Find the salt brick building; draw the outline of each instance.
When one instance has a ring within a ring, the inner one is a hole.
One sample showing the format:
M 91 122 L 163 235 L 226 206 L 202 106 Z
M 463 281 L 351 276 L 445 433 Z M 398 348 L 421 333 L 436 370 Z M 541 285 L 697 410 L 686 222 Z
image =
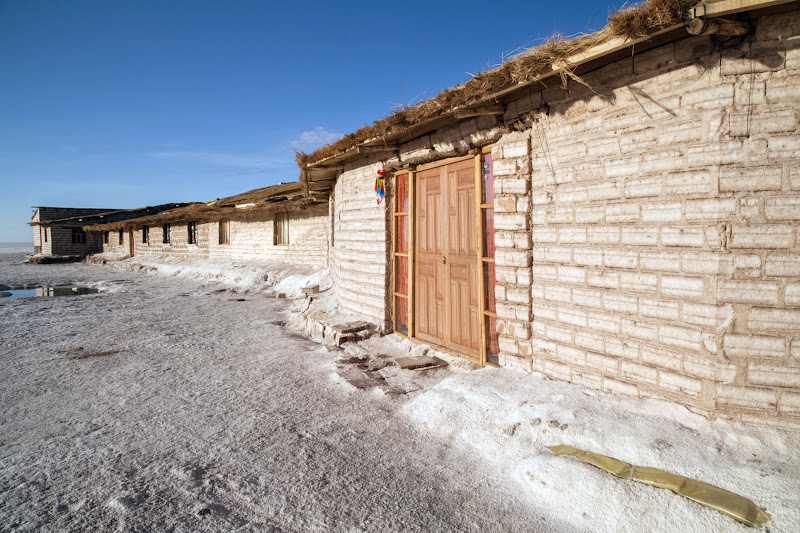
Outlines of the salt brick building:
M 323 266 L 327 264 L 329 241 L 329 215 L 327 202 L 318 202 L 305 197 L 298 181 L 268 187 L 205 203 L 197 203 L 138 218 L 87 227 L 102 243 L 103 252 L 133 257 L 153 255 L 201 258 L 219 258 L 242 259 L 253 258 L 278 260 L 292 263 Z
M 93 226 L 147 215 L 185 205 L 173 203 L 136 209 L 119 210 L 95 208 L 77 208 L 37 206 L 29 224 L 33 227 L 34 253 L 45 256 L 66 256 L 79 257 L 102 251 L 101 234 L 88 230 Z
M 516 367 L 601 390 L 679 402 L 699 413 L 800 430 L 800 134 L 800 13 L 797 2 L 723 1 L 693 7 L 683 2 L 645 4 L 613 16 L 605 30 L 571 41 L 545 44 L 465 83 L 298 159 L 307 196 L 330 202 L 329 262 L 341 307 L 418 341 L 431 343 L 482 364 Z M 385 171 L 387 200 L 377 204 L 374 186 L 378 171 Z

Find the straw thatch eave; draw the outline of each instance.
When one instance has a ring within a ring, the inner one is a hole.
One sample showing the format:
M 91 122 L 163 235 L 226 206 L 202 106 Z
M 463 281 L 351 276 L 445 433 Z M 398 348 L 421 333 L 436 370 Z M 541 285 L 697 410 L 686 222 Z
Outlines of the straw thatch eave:
M 141 208 L 102 211 L 97 213 L 86 214 L 63 218 L 29 222 L 29 226 L 71 225 L 80 226 L 85 228 L 106 223 L 110 223 L 145 216 L 188 205 L 185 203 L 170 203 L 154 206 L 149 206 Z
M 398 145 L 444 127 L 458 123 L 459 117 L 481 115 L 481 110 L 507 103 L 515 94 L 551 77 L 560 77 L 564 84 L 569 78 L 579 80 L 576 76 L 580 67 L 591 64 L 594 69 L 615 59 L 620 51 L 669 35 L 674 39 L 687 33 L 682 29 L 686 20 L 695 14 L 690 8 L 697 4 L 697 0 L 648 0 L 642 4 L 626 8 L 612 15 L 607 26 L 596 32 L 568 38 L 558 35 L 539 46 L 532 48 L 491 70 L 477 74 L 465 83 L 446 90 L 430 99 L 401 109 L 309 154 L 297 153 L 297 162 L 300 169 L 300 181 L 309 196 L 320 196 L 328 193 L 345 163 L 363 157 L 368 153 L 384 152 L 388 159 L 397 154 Z M 717 16 L 789 2 L 791 0 L 720 0 L 712 10 L 704 9 L 703 13 Z
M 156 226 L 168 223 L 211 222 L 228 219 L 243 220 L 264 218 L 274 213 L 293 212 L 302 210 L 318 203 L 313 199 L 304 196 L 299 182 L 289 182 L 248 191 L 240 194 L 204 203 L 196 203 L 151 215 L 103 224 L 84 227 L 88 231 L 110 231 L 124 229 L 139 229 L 145 226 Z

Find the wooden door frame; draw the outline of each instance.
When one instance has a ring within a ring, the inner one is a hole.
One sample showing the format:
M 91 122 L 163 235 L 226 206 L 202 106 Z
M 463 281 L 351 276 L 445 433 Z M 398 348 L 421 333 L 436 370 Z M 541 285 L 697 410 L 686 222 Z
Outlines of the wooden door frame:
M 134 257 L 135 255 L 134 232 L 133 228 L 128 230 L 129 244 L 129 249 L 130 257 Z
M 484 282 L 484 252 L 482 205 L 483 193 L 482 166 L 483 154 L 490 152 L 492 148 L 486 147 L 476 153 L 465 156 L 449 158 L 397 171 L 392 175 L 395 177 L 407 174 L 409 205 L 407 215 L 399 215 L 408 217 L 408 253 L 399 255 L 408 257 L 408 270 L 407 320 L 408 336 L 395 331 L 397 335 L 417 343 L 430 345 L 439 351 L 459 357 L 484 366 L 497 366 L 487 361 L 486 345 L 487 345 L 485 320 L 487 315 L 496 315 L 486 310 L 486 303 Z M 464 161 L 474 159 L 476 215 L 478 284 L 479 304 L 480 334 L 479 354 L 477 358 L 418 338 L 416 334 L 415 308 L 416 298 L 414 282 L 417 265 L 416 260 L 415 245 L 417 209 L 416 202 L 416 173 Z M 395 219 L 397 215 L 397 199 L 396 188 L 397 180 L 393 179 L 391 220 L 392 226 L 391 259 L 392 283 L 391 287 L 392 301 L 392 328 L 397 324 L 396 309 L 396 271 L 397 225 Z

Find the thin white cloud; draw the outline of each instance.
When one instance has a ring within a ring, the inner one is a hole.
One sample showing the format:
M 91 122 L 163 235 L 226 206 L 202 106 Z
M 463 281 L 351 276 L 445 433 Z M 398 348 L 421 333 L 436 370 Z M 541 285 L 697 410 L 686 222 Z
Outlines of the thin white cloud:
M 292 147 L 296 150 L 307 152 L 311 152 L 323 146 L 333 142 L 343 137 L 344 134 L 327 131 L 323 126 L 319 126 L 310 131 L 302 132 L 299 137 L 292 142 Z
M 160 159 L 169 160 L 191 165 L 226 169 L 231 169 L 240 174 L 255 174 L 271 169 L 280 169 L 294 165 L 293 157 L 289 154 L 285 157 L 273 157 L 262 154 L 239 154 L 201 151 L 160 151 L 151 153 L 150 156 Z

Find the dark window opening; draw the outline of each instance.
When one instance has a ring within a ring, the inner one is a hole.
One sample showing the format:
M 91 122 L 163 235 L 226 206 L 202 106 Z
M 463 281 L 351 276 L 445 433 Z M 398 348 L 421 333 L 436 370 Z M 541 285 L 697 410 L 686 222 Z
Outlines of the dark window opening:
M 124 241 L 124 232 L 121 228 L 118 232 L 119 236 L 118 241 L 120 246 L 121 245 L 122 245 Z
M 142 243 L 147 244 L 149 243 L 149 226 L 143 226 L 142 229 Z
M 193 221 L 192 222 L 188 222 L 187 226 L 188 234 L 188 244 L 197 244 L 197 222 Z
M 86 244 L 86 233 L 82 229 L 76 228 L 72 228 L 71 233 L 71 240 L 72 244 Z
M 105 244 L 109 244 L 109 231 L 104 231 L 103 234 L 103 243 Z
M 163 224 L 162 229 L 163 238 L 162 242 L 166 244 L 170 243 L 171 235 L 170 236 L 171 232 L 170 224 Z

